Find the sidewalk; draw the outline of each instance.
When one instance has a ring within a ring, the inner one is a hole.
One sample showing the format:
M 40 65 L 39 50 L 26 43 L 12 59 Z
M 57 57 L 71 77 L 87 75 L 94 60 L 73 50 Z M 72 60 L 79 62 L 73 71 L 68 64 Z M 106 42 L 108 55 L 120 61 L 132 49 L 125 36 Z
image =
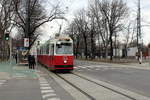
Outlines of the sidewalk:
M 133 63 L 139 63 L 137 59 L 133 58 L 113 58 L 112 62 L 109 58 L 105 59 L 106 58 L 102 59 L 104 58 L 100 59 L 99 58 L 97 59 L 92 59 L 94 60 L 88 59 L 83 59 L 80 58 L 76 60 L 89 61 L 97 62 L 108 63 L 116 63 L 120 64 Z M 147 63 L 150 62 L 150 58 L 144 59 L 143 57 L 142 61 L 143 63 Z
M 144 62 L 141 64 L 137 63 L 139 62 L 133 63 L 117 63 L 103 62 L 96 61 L 82 60 L 77 60 L 77 59 L 74 61 L 79 61 L 81 63 L 96 64 L 97 65 L 106 65 L 108 67 L 125 67 L 132 68 L 145 69 L 150 70 L 150 62 Z
M 14 63 L 16 62 L 12 61 L 11 63 L 9 62 L 1 62 L 0 65 L 0 79 L 4 79 L 17 78 L 35 78 L 33 79 L 37 78 L 37 76 L 35 72 L 35 70 L 28 69 L 28 66 L 22 65 L 18 65 Z
M 1 62 L 0 64 L 0 98 L 2 98 L 2 100 L 41 100 L 41 94 L 39 86 L 39 82 L 37 72 L 38 71 L 34 70 L 28 69 L 28 66 L 20 65 L 16 65 L 14 61 L 10 64 L 9 62 Z M 1 81 L 4 81 L 3 84 Z

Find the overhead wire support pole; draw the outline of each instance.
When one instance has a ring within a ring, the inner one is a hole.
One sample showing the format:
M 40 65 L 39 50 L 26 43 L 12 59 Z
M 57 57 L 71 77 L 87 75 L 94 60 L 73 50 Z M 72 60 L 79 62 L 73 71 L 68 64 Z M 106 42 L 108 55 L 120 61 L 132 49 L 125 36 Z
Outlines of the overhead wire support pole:
M 24 38 L 28 39 L 28 42 L 29 46 L 27 46 L 29 51 L 30 43 L 30 3 L 31 1 L 30 0 L 26 0 L 25 2 L 26 10 L 26 19 L 25 24 L 26 22 L 25 29 L 25 37 Z
M 138 0 L 138 5 L 137 18 L 137 41 L 138 55 L 138 60 L 141 65 L 142 61 L 142 49 L 141 44 L 142 46 L 141 41 L 141 35 L 142 37 L 141 32 L 141 6 L 140 8 L 141 4 L 140 0 Z
M 9 37 L 9 44 L 10 48 L 9 46 L 10 50 L 10 57 L 9 55 L 10 64 L 11 66 L 12 60 L 12 39 L 13 38 Z
M 141 40 L 141 9 L 140 4 L 141 6 L 140 1 L 141 0 L 138 0 L 138 5 L 137 18 L 137 47 L 140 48 L 139 43 Z

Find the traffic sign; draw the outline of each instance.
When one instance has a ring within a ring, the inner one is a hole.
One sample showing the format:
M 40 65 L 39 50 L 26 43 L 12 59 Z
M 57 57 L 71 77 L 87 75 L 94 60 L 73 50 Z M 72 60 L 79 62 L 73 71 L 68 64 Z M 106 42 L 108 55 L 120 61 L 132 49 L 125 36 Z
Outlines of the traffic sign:
M 29 38 L 24 38 L 24 47 L 29 47 Z

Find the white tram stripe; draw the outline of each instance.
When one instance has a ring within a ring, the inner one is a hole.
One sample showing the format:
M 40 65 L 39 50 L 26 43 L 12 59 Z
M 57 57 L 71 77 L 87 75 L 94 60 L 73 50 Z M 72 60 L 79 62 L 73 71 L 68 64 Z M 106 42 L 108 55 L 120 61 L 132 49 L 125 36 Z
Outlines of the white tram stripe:
M 52 93 L 53 92 L 54 93 L 56 91 L 52 90 L 41 90 L 41 93 Z
M 46 100 L 62 100 L 59 98 L 49 98 Z
M 42 96 L 43 99 L 54 96 L 56 96 L 56 94 L 52 93 L 50 94 L 46 94 Z

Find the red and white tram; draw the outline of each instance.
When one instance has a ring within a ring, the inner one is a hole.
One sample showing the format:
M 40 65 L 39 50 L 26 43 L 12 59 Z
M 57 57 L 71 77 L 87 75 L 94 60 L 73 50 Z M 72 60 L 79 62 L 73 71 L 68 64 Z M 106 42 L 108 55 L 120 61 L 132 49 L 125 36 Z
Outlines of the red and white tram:
M 73 53 L 73 42 L 71 38 L 70 37 L 58 36 L 48 41 L 43 45 L 38 48 L 38 52 L 37 59 L 40 63 L 44 64 L 44 65 L 49 68 L 47 69 L 55 70 L 60 69 L 58 70 L 62 69 L 73 70 L 73 62 L 74 58 Z

